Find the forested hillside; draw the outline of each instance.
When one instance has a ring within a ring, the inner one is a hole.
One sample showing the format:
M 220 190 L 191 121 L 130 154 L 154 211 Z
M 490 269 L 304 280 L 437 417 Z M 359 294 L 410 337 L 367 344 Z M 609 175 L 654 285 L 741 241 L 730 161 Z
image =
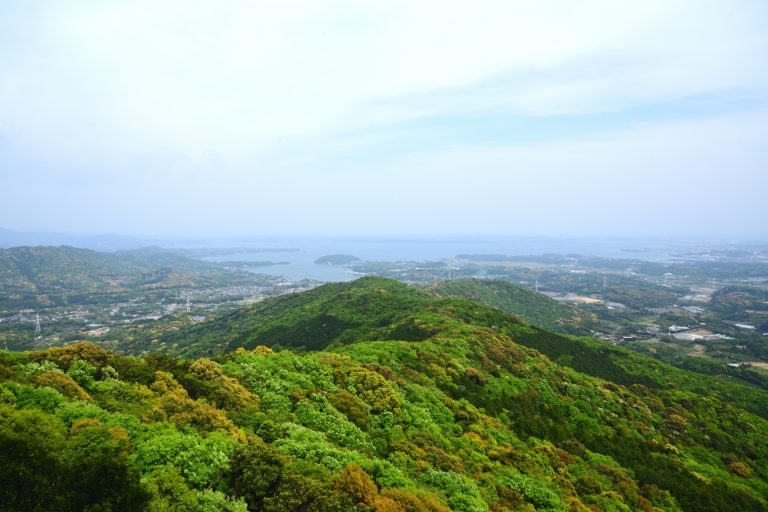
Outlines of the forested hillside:
M 502 333 L 522 345 L 536 349 L 558 363 L 584 373 L 624 385 L 640 384 L 657 388 L 674 387 L 708 396 L 713 395 L 768 418 L 768 391 L 752 385 L 746 370 L 735 368 L 723 370 L 724 378 L 712 378 L 676 368 L 630 350 L 586 337 L 569 337 L 527 324 L 518 317 L 474 301 L 442 297 L 431 289 L 427 291 L 389 279 L 366 277 L 350 283 L 333 283 L 305 292 L 272 298 L 208 322 L 162 335 L 160 341 L 177 353 L 195 357 L 233 351 L 239 347 L 252 348 L 258 345 L 315 350 L 366 340 L 424 341 L 442 333 L 446 319 L 453 318 L 459 310 L 467 323 Z M 486 290 L 486 282 L 460 281 L 457 287 L 438 285 L 441 290 Z M 491 291 L 506 289 L 506 284 L 498 286 L 491 280 Z M 516 300 L 522 305 L 531 291 L 527 291 Z M 519 309 L 530 310 L 532 306 L 523 304 Z
M 588 334 L 590 329 L 596 325 L 597 319 L 594 315 L 545 296 L 512 282 L 498 279 L 459 279 L 457 280 L 445 281 L 429 286 L 427 289 L 440 296 L 463 298 L 486 304 L 517 316 L 532 324 L 546 329 L 574 334 Z
M 208 359 L 177 359 L 163 355 L 129 358 L 85 343 L 35 352 L 0 353 L 0 502 L 9 510 L 229 510 L 306 511 L 363 510 L 377 511 L 634 510 L 768 510 L 768 426 L 763 409 L 746 410 L 752 397 L 764 399 L 762 390 L 679 370 L 649 359 L 536 329 L 499 310 L 465 300 L 437 298 L 424 291 L 385 279 L 370 278 L 351 283 L 328 285 L 304 293 L 271 300 L 183 333 L 191 350 L 208 352 Z M 305 353 L 276 347 L 313 349 Z
M 437 301 L 432 294 L 390 279 L 368 277 L 349 283 L 332 283 L 304 292 L 275 297 L 241 309 L 212 321 L 164 335 L 160 339 L 170 345 L 177 344 L 177 351 L 189 356 L 208 355 L 234 350 L 239 347 L 252 348 L 259 345 L 319 350 L 333 344 L 341 344 L 366 339 L 386 339 L 417 340 L 429 337 L 430 333 L 411 320 L 413 311 L 423 308 Z
M 110 253 L 64 246 L 38 246 L 0 249 L 0 308 L 20 308 L 43 307 L 71 304 L 88 304 L 110 301 L 126 300 L 133 297 L 138 292 L 172 288 L 190 284 L 202 285 L 208 283 L 239 283 L 248 282 L 249 275 L 245 273 L 222 272 L 220 267 L 174 252 L 158 248 L 149 248 L 121 251 Z

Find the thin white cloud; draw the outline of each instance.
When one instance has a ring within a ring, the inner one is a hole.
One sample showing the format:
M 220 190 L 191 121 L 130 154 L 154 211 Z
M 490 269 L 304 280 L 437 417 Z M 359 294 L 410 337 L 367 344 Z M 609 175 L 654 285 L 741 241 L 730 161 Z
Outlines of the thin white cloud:
M 23 196 L 9 198 L 3 208 L 23 210 L 31 200 L 44 207 L 28 212 L 25 222 L 50 225 L 62 231 L 83 225 L 83 208 L 100 213 L 87 219 L 87 230 L 135 232 L 138 218 L 145 233 L 161 235 L 210 233 L 315 234 L 383 233 L 396 234 L 446 233 L 579 235 L 591 234 L 766 236 L 759 219 L 768 218 L 768 206 L 762 198 L 768 186 L 768 175 L 764 171 L 768 156 L 763 135 L 768 119 L 768 110 L 733 114 L 698 121 L 640 125 L 623 131 L 515 146 L 469 146 L 410 155 L 384 163 L 370 162 L 362 168 L 332 175 L 305 170 L 306 161 L 283 167 L 266 161 L 269 174 L 246 166 L 212 181 L 207 173 L 159 172 L 151 180 L 139 175 L 124 175 L 119 187 L 99 181 L 60 183 L 55 187 L 37 187 L 30 181 Z M 56 216 L 52 219 L 46 205 L 56 205 Z
M 768 86 L 766 6 L 758 0 L 652 0 L 640 2 L 540 0 L 460 2 L 395 0 L 388 2 L 285 0 L 203 2 L 142 0 L 102 2 L 80 1 L 0 6 L 0 175 L 5 189 L 0 207 L 0 226 L 75 229 L 86 218 L 92 230 L 173 232 L 226 225 L 233 230 L 315 231 L 362 232 L 386 218 L 393 232 L 463 231 L 496 232 L 557 231 L 566 211 L 556 205 L 595 195 L 618 220 L 608 224 L 618 229 L 631 219 L 636 230 L 644 229 L 641 212 L 655 218 L 639 196 L 660 197 L 681 219 L 687 215 L 673 192 L 656 190 L 656 179 L 713 201 L 718 191 L 738 194 L 738 180 L 764 183 L 762 167 L 768 160 L 755 134 L 765 133 L 765 112 L 627 129 L 611 134 L 609 126 L 592 137 L 489 149 L 458 140 L 459 149 L 390 155 L 386 162 L 370 161 L 342 166 L 352 133 L 360 132 L 358 142 L 389 136 L 400 124 L 423 116 L 500 111 L 532 116 L 597 114 L 710 94 L 764 99 Z M 41 204 L 60 204 L 63 195 L 73 207 L 54 215 L 23 198 L 35 187 Z M 768 213 L 763 206 L 743 202 L 732 210 L 743 216 Z M 304 142 L 328 141 L 322 167 Z M 374 202 L 367 194 L 395 198 L 399 208 Z M 335 157 L 343 170 L 331 176 L 346 180 L 328 182 Z M 519 220 L 541 206 L 541 214 L 527 225 Z M 586 225 L 601 226 L 594 216 L 585 216 Z M 260 223 L 278 217 L 272 228 Z M 745 191 L 753 202 L 756 186 Z
M 703 2 L 664 0 L 626 4 L 609 1 L 463 2 L 284 2 L 154 2 L 141 0 L 129 2 L 58 2 L 28 17 L 4 42 L 0 111 L 5 129 L 22 141 L 68 152 L 96 148 L 139 150 L 217 151 L 229 156 L 248 156 L 285 137 L 327 133 L 384 119 L 420 114 L 418 105 L 398 113 L 368 110 L 371 101 L 463 88 L 510 75 L 515 83 L 479 100 L 537 113 L 587 112 L 650 99 L 671 99 L 704 91 L 765 86 L 764 35 L 746 2 Z

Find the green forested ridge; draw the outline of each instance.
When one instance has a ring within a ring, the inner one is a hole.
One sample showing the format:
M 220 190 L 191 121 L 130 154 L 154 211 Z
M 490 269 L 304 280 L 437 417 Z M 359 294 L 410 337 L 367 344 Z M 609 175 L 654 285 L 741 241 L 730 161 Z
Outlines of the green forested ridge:
M 516 343 L 536 349 L 558 363 L 590 375 L 625 385 L 640 384 L 661 389 L 674 388 L 707 396 L 712 395 L 768 418 L 768 392 L 734 379 L 714 378 L 681 370 L 652 358 L 590 338 L 565 336 L 523 323 L 517 318 L 497 309 L 464 299 L 442 298 L 426 291 L 393 280 L 376 277 L 366 277 L 350 283 L 332 283 L 306 292 L 281 296 L 239 310 L 218 319 L 166 334 L 160 338 L 168 344 L 178 344 L 180 351 L 189 356 L 209 355 L 231 351 L 239 347 L 250 349 L 258 345 L 315 350 L 366 340 L 422 341 L 432 338 L 444 330 L 447 318 L 461 319 L 470 324 L 487 328 L 511 337 Z
M 688 372 L 590 340 L 560 336 L 532 327 L 501 311 L 465 300 L 437 298 L 419 289 L 375 277 L 351 283 L 327 285 L 308 292 L 269 301 L 184 333 L 195 351 L 208 351 L 212 358 L 180 359 L 160 354 L 134 359 L 83 343 L 31 353 L 0 352 L 0 504 L 7 510 L 329 510 L 411 511 L 610 510 L 768 510 L 768 421 L 744 408 L 764 391 Z M 318 349 L 310 352 L 274 351 L 264 345 Z
M 318 350 L 335 343 L 348 343 L 380 334 L 380 328 L 395 329 L 396 339 L 411 340 L 430 336 L 417 326 L 400 321 L 408 317 L 410 312 L 435 302 L 435 297 L 429 293 L 393 280 L 375 277 L 366 277 L 350 283 L 332 283 L 301 293 L 289 294 L 269 299 L 236 311 L 210 322 L 205 322 L 188 329 L 166 334 L 161 339 L 169 344 L 178 343 L 182 352 L 188 355 L 214 354 L 233 350 L 239 347 L 252 348 L 259 345 Z
M 220 281 L 241 282 L 247 280 L 248 274 L 222 273 L 220 267 L 171 251 L 153 247 L 109 253 L 64 246 L 37 246 L 0 249 L 0 308 L 42 307 L 71 304 L 85 304 L 109 300 L 113 302 L 129 299 L 136 290 L 143 291 Z
M 595 316 L 509 281 L 496 279 L 459 279 L 436 283 L 427 289 L 440 296 L 463 298 L 479 302 L 518 316 L 530 323 L 546 329 L 575 334 L 589 334 L 589 328 L 595 325 L 597 321 Z
M 726 286 L 713 293 L 709 306 L 712 311 L 724 315 L 729 319 L 744 322 L 753 322 L 761 332 L 768 331 L 768 290 L 744 286 Z
M 96 291 L 101 289 L 116 288 L 127 283 L 126 275 L 139 275 L 148 270 L 134 262 L 118 258 L 111 254 L 70 247 L 18 247 L 10 249 L 0 249 L 0 283 L 4 301 L 10 298 L 21 299 L 25 296 L 43 293 Z

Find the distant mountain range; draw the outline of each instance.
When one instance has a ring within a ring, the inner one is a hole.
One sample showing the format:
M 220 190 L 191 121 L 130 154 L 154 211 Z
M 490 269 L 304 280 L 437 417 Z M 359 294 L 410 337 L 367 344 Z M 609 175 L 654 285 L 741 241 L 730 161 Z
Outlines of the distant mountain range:
M 61 245 L 66 245 L 103 251 L 111 251 L 123 249 L 130 249 L 153 245 L 161 245 L 163 241 L 156 239 L 134 237 L 125 235 L 111 234 L 88 235 L 40 232 L 26 232 L 10 230 L 0 227 L 0 247 L 6 247 L 48 245 L 56 246 Z
M 214 263 L 204 262 L 174 251 L 155 247 L 105 252 L 67 246 L 21 246 L 0 250 L 0 308 L 33 307 L 59 305 L 71 303 L 91 303 L 108 300 L 104 295 L 147 289 L 169 288 L 203 282 L 211 275 L 224 282 L 239 283 L 249 277 L 247 273 L 222 272 L 222 267 Z

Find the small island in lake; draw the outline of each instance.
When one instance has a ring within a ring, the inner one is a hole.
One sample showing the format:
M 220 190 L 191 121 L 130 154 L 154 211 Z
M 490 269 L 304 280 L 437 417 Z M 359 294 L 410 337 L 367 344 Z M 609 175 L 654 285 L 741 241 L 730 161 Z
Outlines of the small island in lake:
M 330 255 L 326 255 L 319 258 L 314 261 L 315 264 L 326 265 L 345 265 L 359 261 L 360 261 L 360 258 L 351 255 L 339 254 L 334 254 Z

